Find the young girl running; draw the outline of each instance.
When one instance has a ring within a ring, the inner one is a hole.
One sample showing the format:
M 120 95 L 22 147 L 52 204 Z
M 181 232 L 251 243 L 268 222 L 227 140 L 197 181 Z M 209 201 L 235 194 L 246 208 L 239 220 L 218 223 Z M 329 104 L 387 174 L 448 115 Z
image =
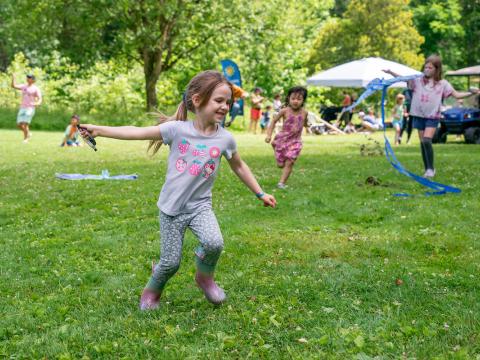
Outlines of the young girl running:
M 479 90 L 467 92 L 457 92 L 448 81 L 442 79 L 442 65 L 441 58 L 435 54 L 426 59 L 422 69 L 423 77 L 417 78 L 408 82 L 408 86 L 413 92 L 410 114 L 413 118 L 413 127 L 418 130 L 421 146 L 421 151 L 425 169 L 424 177 L 431 178 L 435 176 L 434 159 L 434 155 L 432 143 L 432 139 L 438 126 L 441 115 L 441 109 L 442 101 L 448 97 L 452 96 L 458 99 L 467 97 L 479 92 Z M 400 75 L 390 70 L 383 70 L 395 77 Z
M 35 84 L 35 76 L 32 74 L 28 74 L 26 77 L 26 84 L 16 84 L 15 77 L 12 73 L 11 87 L 18 90 L 22 91 L 22 102 L 17 117 L 17 127 L 23 132 L 24 138 L 23 142 L 27 143 L 31 137 L 31 133 L 29 127 L 31 123 L 33 117 L 35 113 L 35 108 L 41 105 L 42 101 L 42 95 L 40 90 Z
M 160 125 L 141 128 L 132 126 L 114 127 L 87 125 L 81 125 L 81 133 L 84 138 L 88 135 L 130 140 L 151 140 L 150 146 L 156 153 L 162 144 L 169 144 L 170 150 L 166 179 L 157 204 L 160 210 L 161 254 L 160 261 L 153 269 L 152 275 L 141 295 L 140 310 L 154 309 L 158 307 L 161 294 L 167 282 L 177 271 L 180 265 L 184 235 L 187 227 L 195 234 L 200 243 L 195 252 L 197 269 L 195 279 L 209 301 L 215 304 L 223 303 L 226 298 L 224 291 L 214 281 L 214 270 L 223 248 L 223 238 L 212 207 L 212 188 L 219 169 L 221 156 L 225 157 L 234 172 L 265 206 L 275 207 L 276 201 L 274 197 L 263 192 L 249 168 L 240 158 L 233 136 L 220 126 L 233 100 L 231 84 L 218 71 L 206 71 L 197 75 L 190 81 L 175 115 L 170 118 L 164 117 L 160 119 Z M 195 114 L 195 121 L 186 121 L 188 110 Z
M 265 142 L 270 143 L 272 134 L 276 124 L 280 119 L 284 118 L 282 129 L 275 137 L 272 143 L 274 149 L 276 161 L 278 166 L 283 169 L 281 177 L 277 187 L 281 189 L 286 188 L 286 183 L 292 171 L 293 166 L 301 151 L 303 145 L 301 139 L 303 127 L 308 128 L 307 119 L 308 113 L 303 107 L 307 97 L 307 91 L 304 87 L 298 86 L 289 89 L 285 102 L 285 106 L 279 113 L 275 115 L 268 128 Z
M 392 125 L 395 131 L 395 139 L 394 141 L 395 145 L 399 145 L 401 142 L 401 130 L 403 126 L 403 121 L 404 113 L 405 109 L 403 104 L 405 99 L 404 95 L 400 94 L 399 93 L 396 97 L 396 103 L 392 111 Z

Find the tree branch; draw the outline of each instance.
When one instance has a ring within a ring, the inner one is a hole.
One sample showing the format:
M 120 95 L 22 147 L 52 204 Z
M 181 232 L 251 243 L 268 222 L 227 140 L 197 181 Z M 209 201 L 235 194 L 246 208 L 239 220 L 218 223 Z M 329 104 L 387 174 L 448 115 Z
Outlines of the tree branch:
M 224 25 L 213 32 L 199 41 L 197 44 L 185 50 L 178 55 L 175 59 L 168 63 L 165 60 L 163 68 L 164 72 L 165 71 L 170 69 L 180 60 L 184 58 L 187 54 L 192 52 L 204 45 L 208 41 L 220 31 L 231 28 L 231 26 L 225 25 Z M 167 58 L 171 58 L 173 51 L 170 46 L 169 52 L 167 54 Z

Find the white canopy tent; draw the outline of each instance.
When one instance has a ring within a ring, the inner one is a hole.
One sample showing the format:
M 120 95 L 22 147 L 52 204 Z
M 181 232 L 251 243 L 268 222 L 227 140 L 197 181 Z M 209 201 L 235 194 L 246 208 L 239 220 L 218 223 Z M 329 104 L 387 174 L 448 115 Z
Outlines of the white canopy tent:
M 352 87 L 357 88 L 366 87 L 369 82 L 376 78 L 390 79 L 392 76 L 382 71 L 388 69 L 402 76 L 420 74 L 420 72 L 404 65 L 378 57 L 369 57 L 349 62 L 318 73 L 307 79 L 307 84 L 317 86 L 340 87 Z M 406 87 L 406 82 L 400 82 L 392 85 L 391 87 Z

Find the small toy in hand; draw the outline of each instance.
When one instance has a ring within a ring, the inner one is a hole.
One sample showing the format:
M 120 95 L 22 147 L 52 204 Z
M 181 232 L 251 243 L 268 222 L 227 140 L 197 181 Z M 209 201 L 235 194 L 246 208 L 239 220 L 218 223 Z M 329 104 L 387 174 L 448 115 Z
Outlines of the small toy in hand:
M 94 151 L 97 151 L 95 139 L 89 134 L 87 129 L 85 128 L 83 128 L 79 125 L 77 125 L 77 128 L 80 130 L 84 129 L 87 133 L 86 137 L 82 136 L 83 139 L 87 145 L 91 147 Z

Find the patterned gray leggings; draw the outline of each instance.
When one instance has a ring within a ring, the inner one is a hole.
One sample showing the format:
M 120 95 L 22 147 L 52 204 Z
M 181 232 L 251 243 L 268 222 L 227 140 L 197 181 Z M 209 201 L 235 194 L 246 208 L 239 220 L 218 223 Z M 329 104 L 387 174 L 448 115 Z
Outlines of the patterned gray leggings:
M 181 214 L 174 216 L 170 216 L 160 212 L 161 251 L 160 262 L 155 266 L 154 271 L 146 287 L 161 292 L 167 282 L 179 269 L 182 255 L 182 249 L 185 232 L 188 226 L 201 243 L 195 250 L 197 268 L 204 273 L 213 273 L 215 269 L 216 264 L 223 249 L 223 238 L 216 218 L 213 210 L 210 209 L 191 214 Z

